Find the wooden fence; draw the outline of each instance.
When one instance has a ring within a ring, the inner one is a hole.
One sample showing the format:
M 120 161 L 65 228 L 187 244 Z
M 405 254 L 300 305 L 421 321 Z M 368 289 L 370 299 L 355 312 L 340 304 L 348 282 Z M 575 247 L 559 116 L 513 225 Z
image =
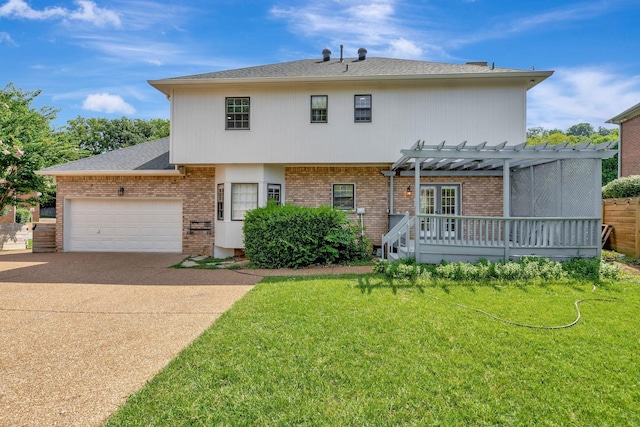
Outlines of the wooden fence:
M 54 223 L 45 223 L 41 222 L 34 225 L 33 234 L 33 246 L 32 250 L 34 253 L 47 252 L 56 252 L 55 238 L 56 224 Z
M 618 198 L 616 199 L 604 199 L 602 203 L 602 220 L 603 224 L 611 225 L 613 229 L 605 246 L 605 249 L 610 249 L 634 258 L 640 258 L 640 198 Z

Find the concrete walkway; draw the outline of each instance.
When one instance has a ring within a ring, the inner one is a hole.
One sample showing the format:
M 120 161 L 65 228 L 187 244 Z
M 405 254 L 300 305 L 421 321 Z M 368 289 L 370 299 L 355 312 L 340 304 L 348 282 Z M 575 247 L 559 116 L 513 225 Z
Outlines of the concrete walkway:
M 180 262 L 185 256 L 177 254 L 125 254 L 0 252 L 0 393 L 0 426 L 88 426 L 100 424 L 124 402 L 129 394 L 139 389 L 265 275 L 358 273 L 371 271 L 371 267 L 340 267 L 297 270 L 195 270 L 166 268 Z

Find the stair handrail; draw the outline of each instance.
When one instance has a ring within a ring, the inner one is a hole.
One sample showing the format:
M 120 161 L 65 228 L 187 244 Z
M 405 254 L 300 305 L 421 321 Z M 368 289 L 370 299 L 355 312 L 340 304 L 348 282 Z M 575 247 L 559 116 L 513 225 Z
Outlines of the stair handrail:
M 406 227 L 410 222 L 410 217 L 409 212 L 406 212 L 399 222 L 386 234 L 382 236 L 383 258 L 387 258 L 390 248 L 397 242 L 398 242 L 403 235 L 408 235 L 410 231 L 410 227 Z

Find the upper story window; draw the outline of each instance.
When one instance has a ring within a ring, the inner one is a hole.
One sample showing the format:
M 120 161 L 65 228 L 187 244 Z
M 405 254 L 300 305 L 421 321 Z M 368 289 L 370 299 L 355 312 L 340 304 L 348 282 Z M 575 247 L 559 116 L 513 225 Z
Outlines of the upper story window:
M 327 123 L 328 119 L 328 113 L 327 115 L 328 107 L 328 96 L 324 95 L 318 95 L 314 96 L 311 96 L 311 123 Z
M 372 95 L 355 95 L 354 100 L 355 116 L 355 122 L 372 122 Z
M 333 208 L 341 210 L 355 210 L 355 184 L 333 184 L 332 191 L 332 202 Z
M 239 98 L 226 98 L 226 129 L 249 129 L 250 101 L 250 97 L 243 97 Z

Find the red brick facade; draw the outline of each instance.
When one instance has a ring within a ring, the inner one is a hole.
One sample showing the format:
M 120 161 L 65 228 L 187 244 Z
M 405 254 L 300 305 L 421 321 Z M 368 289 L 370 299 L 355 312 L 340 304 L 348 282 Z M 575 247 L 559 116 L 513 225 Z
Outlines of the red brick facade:
M 117 197 L 119 188 L 123 187 L 125 191 L 124 198 L 181 197 L 183 202 L 183 253 L 212 255 L 214 231 L 210 234 L 200 231 L 189 235 L 189 225 L 192 220 L 203 220 L 214 221 L 215 181 L 215 168 L 187 168 L 185 177 L 129 176 L 97 176 L 57 177 L 56 226 L 56 250 L 63 251 L 64 202 L 65 198 L 82 197 Z
M 356 190 L 356 208 L 365 208 L 364 221 L 367 234 L 375 245 L 381 245 L 381 236 L 387 232 L 388 223 L 390 178 L 382 175 L 382 170 L 389 170 L 389 165 L 376 167 L 335 167 L 315 166 L 286 167 L 285 173 L 286 201 L 296 204 L 315 207 L 321 205 L 332 206 L 332 184 L 343 183 L 354 183 Z M 503 216 L 502 177 L 422 177 L 420 182 L 441 184 L 452 183 L 461 185 L 461 215 Z M 405 194 L 408 186 L 414 191 L 414 177 L 394 177 L 394 211 L 402 213 L 409 211 L 412 216 L 414 212 L 414 196 Z M 357 219 L 358 215 L 350 212 L 350 218 Z
M 620 124 L 621 132 L 620 138 L 621 142 L 620 158 L 621 162 L 621 176 L 640 175 L 640 115 L 639 115 Z
M 57 208 L 56 247 L 58 251 L 63 250 L 64 202 L 65 198 L 90 197 L 117 197 L 119 187 L 126 189 L 123 198 L 181 197 L 183 202 L 183 253 L 211 255 L 215 237 L 215 229 L 210 235 L 205 232 L 188 233 L 190 221 L 205 220 L 215 223 L 215 168 L 187 168 L 185 177 L 127 176 L 85 176 L 70 177 L 58 176 L 57 181 Z M 285 168 L 285 188 L 286 202 L 312 207 L 332 205 L 332 184 L 344 183 L 355 184 L 356 208 L 366 209 L 363 218 L 367 233 L 374 245 L 380 245 L 382 235 L 387 232 L 388 220 L 390 178 L 383 175 L 381 171 L 388 170 L 390 165 L 358 167 L 322 166 L 298 166 Z M 502 177 L 423 177 L 420 182 L 445 184 L 450 183 L 460 184 L 462 205 L 460 214 L 471 215 L 502 216 Z M 406 194 L 407 186 L 414 187 L 414 177 L 394 177 L 394 211 L 403 213 L 408 210 L 413 216 L 413 197 Z M 359 219 L 355 212 L 350 212 L 349 217 L 355 220 Z

